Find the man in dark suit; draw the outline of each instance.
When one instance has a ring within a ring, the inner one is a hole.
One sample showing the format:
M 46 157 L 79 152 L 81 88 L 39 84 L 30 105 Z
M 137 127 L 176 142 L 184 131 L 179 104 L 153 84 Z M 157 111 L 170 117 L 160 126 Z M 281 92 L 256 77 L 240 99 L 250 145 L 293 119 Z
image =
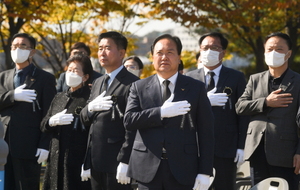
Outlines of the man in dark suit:
M 298 135 L 298 128 L 295 120 L 300 104 L 300 75 L 288 68 L 288 60 L 292 52 L 292 42 L 288 35 L 283 33 L 272 33 L 266 37 L 264 46 L 265 48 L 265 61 L 270 70 L 256 74 L 251 75 L 243 95 L 241 96 L 236 104 L 236 110 L 238 114 L 247 115 L 251 116 L 246 138 L 245 149 L 245 159 L 250 161 L 251 173 L 252 180 L 255 184 L 269 177 L 281 177 L 287 180 L 289 185 L 289 189 L 294 190 L 298 190 L 300 167 L 300 139 Z
M 91 51 L 89 47 L 85 43 L 81 42 L 76 42 L 76 43 L 72 45 L 70 52 L 70 57 L 76 54 L 82 54 L 86 55 L 90 57 Z M 65 78 L 65 76 L 66 72 L 62 72 L 64 73 L 61 73 L 58 80 L 57 81 L 57 87 L 56 85 L 57 92 L 66 92 L 69 88 L 66 83 Z M 103 75 L 95 71 L 93 71 L 93 73 L 89 79 L 88 83 L 91 87 L 92 82 L 99 77 Z
M 238 116 L 235 111 L 235 104 L 244 91 L 246 84 L 244 74 L 238 71 L 225 67 L 222 63 L 228 43 L 227 39 L 222 34 L 217 32 L 213 32 L 201 36 L 199 40 L 200 52 L 200 59 L 203 65 L 203 68 L 189 72 L 186 75 L 206 83 L 207 88 L 211 87 L 207 95 L 211 103 L 215 119 L 214 122 L 215 146 L 214 167 L 216 171 L 216 175 L 212 187 L 215 190 L 234 189 L 236 181 L 236 175 L 237 167 L 243 163 L 243 152 L 246 133 L 249 121 L 248 116 Z M 214 72 L 214 76 L 211 79 L 210 72 Z M 209 85 L 209 81 L 213 82 L 212 86 Z
M 188 189 L 201 190 L 206 190 L 209 186 L 209 177 L 212 173 L 214 141 L 213 128 L 213 116 L 209 102 L 207 98 L 204 83 L 178 73 L 178 67 L 180 63 L 180 56 L 182 47 L 180 38 L 166 34 L 155 39 L 151 47 L 151 52 L 153 56 L 153 65 L 157 74 L 141 80 L 137 81 L 132 84 L 124 118 L 125 129 L 137 131 L 133 147 L 129 164 L 128 175 L 138 181 L 138 190 L 158 190 L 162 189 L 173 190 L 184 190 Z
M 131 73 L 122 65 L 122 61 L 125 55 L 127 44 L 127 40 L 124 36 L 117 32 L 108 32 L 100 34 L 98 41 L 99 48 L 98 53 L 98 58 L 101 66 L 105 68 L 106 72 L 105 76 L 98 78 L 93 84 L 90 97 L 88 101 L 88 105 L 83 108 L 81 112 L 81 120 L 86 125 L 91 125 L 90 132 L 89 150 L 87 154 L 87 162 L 91 161 L 91 179 L 92 189 L 97 190 L 101 189 L 112 190 L 125 190 L 131 189 L 130 182 L 130 178 L 126 176 L 127 168 L 134 138 L 135 132 L 126 131 L 123 124 L 123 116 L 131 83 L 140 79 Z M 85 170 L 89 168 L 85 165 Z
M 17 189 L 28 190 L 39 190 L 41 163 L 47 159 L 50 139 L 49 135 L 45 134 L 40 131 L 40 122 L 45 115 L 56 92 L 55 85 L 55 79 L 53 75 L 49 73 L 39 69 L 29 62 L 35 52 L 36 40 L 31 36 L 24 33 L 20 33 L 13 36 L 12 40 L 11 53 L 12 58 L 16 65 L 15 69 L 4 71 L 0 73 L 0 116 L 6 132 L 5 139 L 9 146 L 9 153 L 7 163 L 5 166 L 5 190 Z

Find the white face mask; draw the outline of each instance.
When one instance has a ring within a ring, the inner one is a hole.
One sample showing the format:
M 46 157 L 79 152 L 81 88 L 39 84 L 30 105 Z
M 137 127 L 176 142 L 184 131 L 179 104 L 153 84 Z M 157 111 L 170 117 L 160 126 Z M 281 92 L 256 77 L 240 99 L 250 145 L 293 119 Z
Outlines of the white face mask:
M 220 52 L 216 51 L 214 51 L 209 49 L 205 51 L 201 51 L 201 63 L 206 66 L 211 67 L 212 67 L 216 65 L 220 62 L 219 57 Z
M 65 77 L 67 86 L 71 87 L 75 87 L 79 86 L 82 82 L 82 77 L 72 72 L 66 72 L 66 73 Z
M 127 70 L 138 77 L 139 77 L 140 71 L 141 70 L 136 70 L 128 68 Z
M 30 50 L 25 50 L 18 48 L 14 50 L 11 50 L 11 54 L 12 60 L 16 63 L 23 63 L 28 60 L 30 52 Z
M 286 61 L 285 59 L 285 55 L 287 55 L 283 53 L 279 53 L 274 50 L 271 52 L 269 52 L 264 54 L 265 56 L 265 61 L 268 66 L 275 67 L 275 68 L 278 67 L 282 66 L 285 62 Z

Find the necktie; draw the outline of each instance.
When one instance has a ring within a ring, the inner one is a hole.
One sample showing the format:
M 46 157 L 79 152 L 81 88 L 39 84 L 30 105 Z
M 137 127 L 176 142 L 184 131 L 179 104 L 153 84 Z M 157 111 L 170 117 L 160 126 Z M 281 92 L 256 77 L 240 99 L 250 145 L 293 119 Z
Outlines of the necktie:
M 207 91 L 208 91 L 212 90 L 215 86 L 215 82 L 213 76 L 214 78 L 215 73 L 211 71 L 212 72 L 208 72 L 208 73 L 210 76 L 209 83 L 208 84 Z
M 163 83 L 164 87 L 163 94 L 163 102 L 164 102 L 170 97 L 171 93 L 170 89 L 169 88 L 170 81 L 168 80 L 164 80 Z
M 110 79 L 109 75 L 105 74 L 104 78 L 105 78 L 101 89 L 101 93 L 107 90 L 108 88 L 108 80 Z
M 15 88 L 19 87 L 21 84 L 21 78 L 23 74 L 23 71 L 19 71 L 15 74 L 14 79 L 14 84 Z

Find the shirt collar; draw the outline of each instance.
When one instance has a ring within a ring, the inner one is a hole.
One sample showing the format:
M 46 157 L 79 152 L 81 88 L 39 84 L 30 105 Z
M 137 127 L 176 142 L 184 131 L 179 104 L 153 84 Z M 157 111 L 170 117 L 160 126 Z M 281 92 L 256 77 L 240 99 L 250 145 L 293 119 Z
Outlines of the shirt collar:
M 205 75 L 208 75 L 206 74 L 210 71 L 212 71 L 216 74 L 215 75 L 219 77 L 221 68 L 222 68 L 222 63 L 221 65 L 213 70 L 209 70 L 208 68 L 204 67 L 203 66 Z
M 110 73 L 105 73 L 108 75 L 109 75 L 110 78 L 109 81 L 113 81 L 117 74 L 123 69 L 123 65 L 121 65 L 121 66 Z
M 167 79 L 168 80 L 169 80 L 171 84 L 175 85 L 178 75 L 178 73 L 177 71 L 174 75 Z M 160 84 L 161 86 L 164 80 L 167 80 L 161 77 L 157 74 L 158 79 L 159 79 Z
M 18 70 L 16 67 L 15 72 L 16 73 L 17 73 L 21 71 L 23 72 L 23 76 L 27 76 L 27 75 L 30 71 L 33 66 L 33 64 L 29 64 L 29 65 L 22 69 Z

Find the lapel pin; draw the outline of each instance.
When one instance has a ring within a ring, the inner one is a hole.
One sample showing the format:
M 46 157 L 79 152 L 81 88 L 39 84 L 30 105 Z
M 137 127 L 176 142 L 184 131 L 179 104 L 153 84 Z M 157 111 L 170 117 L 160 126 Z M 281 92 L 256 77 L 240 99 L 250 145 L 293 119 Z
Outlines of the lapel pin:
M 182 88 L 180 89 L 183 91 L 186 89 Z

